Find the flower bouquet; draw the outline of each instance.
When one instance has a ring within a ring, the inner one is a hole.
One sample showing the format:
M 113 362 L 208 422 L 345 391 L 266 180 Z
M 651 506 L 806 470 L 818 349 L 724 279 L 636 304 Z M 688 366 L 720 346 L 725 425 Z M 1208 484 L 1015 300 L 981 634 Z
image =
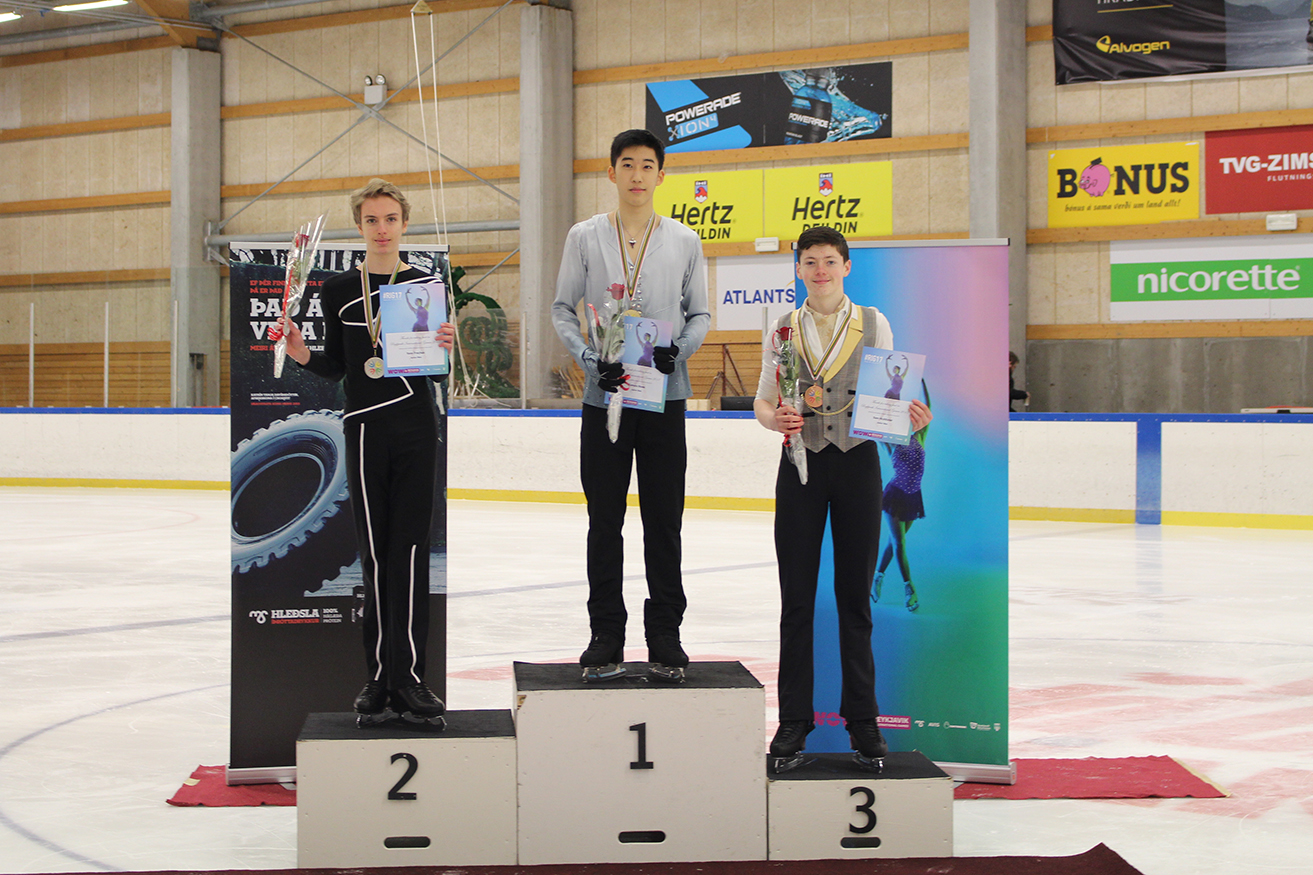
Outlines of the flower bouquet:
M 777 379 L 781 404 L 787 404 L 793 407 L 795 411 L 801 412 L 803 408 L 802 395 L 799 385 L 799 359 L 792 335 L 792 326 L 782 326 L 776 332 L 773 345 Z M 788 435 L 784 439 L 790 459 L 797 469 L 800 481 L 804 486 L 807 482 L 808 476 L 806 449 L 800 432 Z
M 623 356 L 625 333 L 624 317 L 630 305 L 625 285 L 621 283 L 613 283 L 607 288 L 608 296 L 603 302 L 601 312 L 590 303 L 587 307 L 591 314 L 590 329 L 590 344 L 602 363 L 619 362 Z M 621 392 L 612 392 L 608 403 L 607 420 L 608 435 L 612 443 L 617 442 L 623 401 Z
M 302 226 L 296 234 L 287 255 L 285 287 L 283 300 L 282 313 L 289 318 L 299 313 L 300 303 L 314 263 L 315 255 L 325 223 L 324 214 Z M 287 339 L 279 327 L 270 331 L 270 336 L 276 340 L 274 351 L 274 377 L 281 377 L 286 354 Z

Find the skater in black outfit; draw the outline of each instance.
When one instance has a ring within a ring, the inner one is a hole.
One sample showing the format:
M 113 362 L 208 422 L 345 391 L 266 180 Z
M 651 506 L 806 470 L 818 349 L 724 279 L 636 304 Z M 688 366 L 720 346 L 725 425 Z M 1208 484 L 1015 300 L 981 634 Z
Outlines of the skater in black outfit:
M 772 765 L 777 772 L 799 765 L 807 736 L 814 727 L 813 684 L 813 620 L 824 529 L 828 516 L 833 537 L 835 595 L 842 676 L 841 712 L 859 763 L 877 768 L 889 749 L 878 729 L 870 595 L 878 557 L 881 516 L 881 473 L 876 443 L 849 436 L 850 415 L 863 347 L 894 349 L 892 331 L 886 318 L 876 308 L 854 306 L 844 293 L 843 281 L 851 269 L 847 241 L 837 230 L 823 226 L 806 229 L 798 240 L 797 274 L 808 294 L 802 307 L 777 319 L 771 335 L 788 328 L 801 358 L 799 386 L 805 390 L 804 412 L 781 401 L 769 346 L 763 352 L 763 367 L 753 409 L 760 424 L 787 436 L 801 432 L 806 449 L 807 475 L 805 484 L 786 451 L 782 452 L 776 483 L 775 537 L 781 593 L 779 685 L 779 728 L 770 745 Z M 932 418 L 928 407 L 913 399 L 910 413 L 913 429 L 923 428 Z
M 369 725 L 396 717 L 443 726 L 444 705 L 424 682 L 428 627 L 430 539 L 436 473 L 435 448 L 438 436 L 438 414 L 433 388 L 426 377 L 384 377 L 379 349 L 378 290 L 380 285 L 421 281 L 433 278 L 403 262 L 398 249 L 410 215 L 405 195 L 392 184 L 376 178 L 350 196 L 353 215 L 368 250 L 361 267 L 326 279 L 321 291 L 325 321 L 324 351 L 312 352 L 292 319 L 282 321 L 288 340 L 287 353 L 305 369 L 330 380 L 343 380 L 347 402 L 344 414 L 349 484 L 365 589 L 363 628 L 368 680 L 354 703 L 360 725 Z M 436 331 L 438 341 L 450 352 L 455 326 L 445 322 Z

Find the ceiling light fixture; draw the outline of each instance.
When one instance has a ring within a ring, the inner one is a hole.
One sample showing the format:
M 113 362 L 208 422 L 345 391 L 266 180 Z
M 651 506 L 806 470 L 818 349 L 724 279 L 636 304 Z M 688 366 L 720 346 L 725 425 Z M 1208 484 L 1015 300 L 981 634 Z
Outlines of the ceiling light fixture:
M 0 23 L 18 20 L 23 16 L 15 12 L 5 12 L 0 14 Z
M 123 5 L 128 5 L 129 0 L 93 0 L 93 2 L 88 2 L 62 5 L 53 7 L 53 11 L 66 12 L 74 12 Z

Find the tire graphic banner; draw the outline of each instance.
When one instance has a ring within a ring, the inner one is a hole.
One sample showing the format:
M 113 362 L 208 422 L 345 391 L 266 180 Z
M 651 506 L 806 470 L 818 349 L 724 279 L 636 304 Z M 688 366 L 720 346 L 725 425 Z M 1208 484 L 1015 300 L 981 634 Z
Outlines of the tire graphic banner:
M 287 362 L 281 378 L 273 377 L 273 346 L 267 332 L 281 315 L 287 245 L 233 243 L 230 247 L 232 627 L 230 774 L 290 769 L 295 766 L 295 741 L 308 712 L 346 712 L 366 678 L 360 618 L 363 605 L 363 586 L 347 487 L 342 387 Z M 432 536 L 428 673 L 434 693 L 445 698 L 446 582 L 446 416 L 440 417 Z M 322 244 L 296 319 L 311 349 L 321 349 L 325 327 L 319 291 L 325 278 L 356 266 L 364 257 L 363 245 Z M 446 262 L 445 246 L 402 246 L 407 263 L 434 273 Z
M 1053 0 L 1053 44 L 1056 84 L 1303 66 L 1313 63 L 1313 26 L 1307 0 L 1107 0 Z

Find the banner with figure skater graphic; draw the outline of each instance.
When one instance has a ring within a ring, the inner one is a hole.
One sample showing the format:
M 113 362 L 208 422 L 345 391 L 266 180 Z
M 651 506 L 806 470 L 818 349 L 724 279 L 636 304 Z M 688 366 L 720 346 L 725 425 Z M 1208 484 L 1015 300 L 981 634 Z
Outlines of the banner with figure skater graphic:
M 877 307 L 889 320 L 895 350 L 911 350 L 926 357 L 922 376 L 900 379 L 900 400 L 922 399 L 932 410 L 935 419 L 904 446 L 881 443 L 883 525 L 879 569 L 873 588 L 874 649 L 881 728 L 893 751 L 920 750 L 937 762 L 997 768 L 1000 776 L 1008 772 L 1007 473 L 1008 390 L 1006 376 L 1008 286 L 1007 245 L 996 240 L 916 244 L 851 243 L 852 270 L 843 288 L 855 304 Z M 807 751 L 848 751 L 848 739 L 840 717 L 840 673 L 833 588 L 833 553 L 828 534 L 823 549 L 816 613 L 815 732 L 808 738 Z

